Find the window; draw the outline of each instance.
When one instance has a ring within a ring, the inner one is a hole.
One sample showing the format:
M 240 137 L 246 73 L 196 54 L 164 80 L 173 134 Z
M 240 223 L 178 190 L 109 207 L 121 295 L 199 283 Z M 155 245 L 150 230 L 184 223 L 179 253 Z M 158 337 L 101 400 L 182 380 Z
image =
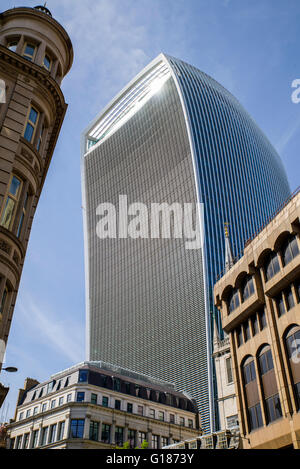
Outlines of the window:
M 121 401 L 116 399 L 115 402 L 115 409 L 120 410 L 121 408 Z
M 0 307 L 0 314 L 3 314 L 4 312 L 5 305 L 7 296 L 8 296 L 8 288 L 5 286 L 2 297 Z
M 253 359 L 246 362 L 245 363 L 243 367 L 243 372 L 244 380 L 246 385 L 251 382 L 256 380 L 255 364 Z
M 19 420 L 22 420 L 24 417 L 24 412 L 21 412 L 19 415 Z
M 149 414 L 150 418 L 155 418 L 155 409 L 149 409 Z
M 121 384 L 120 379 L 116 378 L 114 378 L 113 382 L 113 386 L 114 390 L 119 391 L 120 391 L 121 387 Z
M 26 412 L 26 418 L 29 418 L 31 414 L 31 409 L 28 409 Z
M 278 317 L 279 317 L 285 314 L 286 311 L 285 306 L 284 299 L 282 293 L 274 300 L 276 301 Z
M 8 43 L 7 46 L 8 49 L 14 52 L 16 52 L 18 44 L 18 41 L 12 41 Z
M 83 438 L 84 428 L 84 419 L 72 419 L 71 422 L 71 438 Z
M 42 428 L 42 436 L 41 445 L 43 446 L 47 444 L 48 428 L 49 427 L 46 427 Z
M 22 435 L 21 435 L 17 437 L 16 442 L 16 449 L 21 449 L 22 437 Z
M 90 422 L 89 439 L 93 441 L 98 441 L 99 435 L 99 422 L 92 421 Z
M 58 441 L 62 440 L 64 437 L 65 421 L 63 421 L 59 423 L 58 431 L 58 435 L 57 437 Z
M 109 399 L 108 397 L 104 396 L 102 398 L 102 406 L 107 407 L 108 407 Z
M 59 400 L 59 406 L 63 405 L 64 401 L 64 397 L 60 397 Z
M 33 430 L 32 448 L 36 448 L 38 445 L 38 440 L 39 430 L 35 430 L 34 432 Z
M 59 380 L 56 388 L 56 391 L 60 390 L 62 384 L 62 380 Z
M 85 393 L 83 392 L 77 392 L 77 396 L 76 401 L 79 402 L 83 402 L 85 398 Z
M 138 405 L 137 412 L 139 415 L 143 415 L 144 410 L 143 406 Z
M 29 113 L 25 126 L 24 134 L 24 138 L 30 143 L 32 143 L 34 138 L 38 122 L 39 116 L 39 112 L 33 107 L 31 107 Z
M 158 449 L 159 447 L 159 436 L 154 434 L 152 434 L 152 449 Z
M 28 449 L 29 443 L 29 438 L 30 434 L 28 433 L 27 432 L 24 436 L 23 441 L 23 449 Z
M 259 317 L 260 329 L 263 330 L 267 325 L 265 309 L 264 309 L 260 311 L 259 311 L 258 315 Z
M 230 358 L 226 358 L 225 363 L 226 361 L 226 366 L 227 380 L 227 384 L 229 384 L 233 383 L 233 379 L 232 368 L 231 358 L 229 357 Z
M 97 394 L 93 393 L 91 393 L 91 403 L 93 404 L 97 404 Z
M 67 402 L 70 402 L 72 398 L 72 394 L 68 394 L 67 397 Z
M 179 422 L 180 426 L 184 426 L 185 425 L 185 421 L 184 417 L 180 417 Z
M 43 62 L 43 67 L 47 69 L 49 72 L 51 68 L 51 64 L 52 62 L 48 54 L 47 53 L 44 57 Z
M 168 446 L 168 437 L 161 437 L 162 448 L 163 447 Z
M 229 313 L 230 313 L 236 309 L 239 305 L 239 297 L 238 290 L 234 289 L 231 294 L 229 298 L 228 305 Z
M 101 441 L 105 443 L 110 443 L 110 438 L 111 426 L 107 424 L 102 424 L 102 430 Z
M 86 370 L 79 370 L 79 377 L 78 382 L 87 382 L 88 380 L 88 371 Z
M 233 415 L 226 418 L 227 423 L 226 427 L 229 429 L 233 428 L 238 426 L 238 415 L 236 414 L 237 415 Z
M 138 435 L 138 444 L 141 445 L 143 445 L 141 444 L 145 441 L 147 441 L 147 437 L 145 432 L 140 432 L 139 430 Z
M 69 384 L 69 377 L 67 377 L 65 383 L 64 387 L 67 387 Z
M 256 314 L 251 317 L 252 331 L 253 336 L 255 336 L 259 331 L 259 324 L 257 315 Z
M 127 403 L 127 411 L 128 413 L 132 413 L 133 411 L 133 404 L 131 403 Z
M 34 57 L 35 57 L 36 47 L 35 45 L 29 43 L 25 43 L 25 45 L 23 51 L 23 57 L 30 61 L 33 61 Z
M 54 424 L 50 426 L 49 443 L 50 444 L 55 442 L 56 440 L 56 432 L 57 424 Z
M 121 446 L 123 445 L 124 439 L 124 429 L 121 427 L 116 426 L 115 429 L 115 441 L 116 445 Z
M 38 412 L 38 407 L 36 407 L 38 406 L 34 407 L 33 411 L 33 415 L 36 415 Z
M 251 336 L 250 334 L 250 330 L 249 321 L 246 321 L 243 325 L 244 330 L 245 342 L 249 340 Z
M 255 406 L 251 407 L 248 409 L 249 415 L 249 425 L 251 430 L 253 430 L 262 426 L 263 426 L 262 416 L 260 403 L 257 403 Z
M 56 400 L 52 400 L 51 403 L 51 409 L 53 409 L 56 405 Z
M 244 341 L 243 336 L 243 330 L 241 326 L 240 325 L 237 329 L 237 338 L 238 346 L 241 346 L 242 345 Z
M 269 349 L 259 355 L 260 372 L 262 376 L 263 375 L 269 371 L 273 370 L 275 368 L 274 367 L 271 350 L 269 347 Z
M 47 394 L 52 392 L 52 391 L 54 388 L 56 381 L 54 380 L 50 382 L 49 382 L 47 386 Z
M 128 439 L 130 447 L 130 448 L 134 448 L 135 446 L 136 435 L 136 431 L 131 429 L 129 429 L 128 432 Z
M 294 235 L 289 237 L 289 238 L 283 246 L 282 249 L 282 254 L 283 264 L 286 265 L 290 262 L 299 254 L 299 250 L 296 236 Z
M 163 411 L 159 411 L 158 414 L 158 420 L 163 421 L 164 421 L 164 412 Z
M 288 311 L 294 307 L 295 306 L 293 294 L 291 288 L 291 286 L 284 291 L 285 299 L 286 297 L 287 309 Z
M 1 221 L 1 225 L 7 229 L 11 229 L 14 219 L 21 192 L 22 182 L 16 175 L 12 175 L 7 196 L 3 206 L 4 207 L 2 212 Z
M 20 237 L 21 232 L 23 224 L 24 219 L 26 215 L 27 205 L 28 197 L 28 193 L 26 193 L 25 198 L 23 204 L 21 216 L 18 227 L 17 232 L 17 237 Z
M 264 268 L 266 282 L 267 281 L 269 280 L 280 271 L 280 267 L 277 253 L 273 252 L 271 253 L 270 253 L 267 259 Z
M 279 396 L 278 394 L 275 395 L 270 397 L 265 401 L 266 403 L 267 419 L 269 423 L 276 420 L 281 417 L 282 417 L 282 413 L 280 401 Z
M 254 294 L 254 286 L 253 277 L 251 276 L 247 276 L 244 281 L 242 287 L 242 297 L 243 301 L 246 301 L 250 296 Z
M 45 412 L 47 409 L 47 403 L 43 403 L 42 408 L 42 412 Z
M 40 130 L 39 136 L 36 147 L 39 152 L 41 147 L 42 142 L 43 134 L 44 136 L 45 126 L 43 125 Z
M 193 428 L 193 420 L 192 419 L 188 419 L 188 426 L 189 428 Z
M 170 417 L 170 423 L 175 424 L 175 415 L 174 414 L 170 414 L 169 419 Z

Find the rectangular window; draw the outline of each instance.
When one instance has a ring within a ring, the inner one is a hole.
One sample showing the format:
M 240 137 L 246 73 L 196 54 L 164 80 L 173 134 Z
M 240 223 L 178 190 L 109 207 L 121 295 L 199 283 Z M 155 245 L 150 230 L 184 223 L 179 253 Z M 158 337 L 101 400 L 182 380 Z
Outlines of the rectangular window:
M 115 402 L 115 409 L 120 410 L 121 408 L 121 401 L 116 399 Z
M 107 424 L 102 424 L 102 430 L 101 441 L 105 443 L 110 443 L 110 438 L 111 426 Z
M 13 223 L 21 192 L 22 185 L 22 181 L 16 176 L 12 174 L 7 196 L 5 201 L 3 205 L 3 209 L 1 217 L 1 226 L 9 230 L 12 228 Z
M 50 443 L 54 443 L 56 440 L 56 432 L 57 424 L 54 424 L 50 426 L 49 443 L 50 445 Z
M 175 424 L 175 415 L 174 414 L 170 414 L 169 419 L 170 417 L 170 423 Z
M 43 66 L 46 70 L 50 71 L 51 69 L 51 63 L 52 63 L 50 58 L 48 54 L 47 53 L 44 57 L 43 62 Z
M 29 443 L 29 438 L 30 434 L 28 433 L 27 432 L 24 436 L 23 443 L 23 449 L 28 449 Z
M 245 342 L 249 340 L 251 336 L 250 333 L 249 321 L 246 321 L 243 325 L 244 330 Z
M 255 336 L 259 331 L 259 327 L 258 318 L 256 314 L 251 317 L 252 331 L 253 336 Z
M 229 357 L 230 358 L 226 358 L 226 364 L 227 380 L 227 384 L 232 384 L 233 382 L 233 378 L 232 367 L 231 358 Z
M 43 403 L 42 408 L 42 412 L 45 412 L 47 409 L 47 403 Z
M 88 370 L 79 370 L 79 375 L 78 382 L 87 382 L 88 380 Z
M 159 411 L 158 414 L 158 420 L 163 421 L 164 421 L 164 412 L 163 411 Z
M 66 421 L 63 421 L 59 423 L 58 432 L 58 436 L 57 438 L 59 441 L 63 439 L 64 438 L 65 422 Z
M 84 419 L 72 419 L 71 422 L 71 438 L 83 438 L 84 428 Z
M 64 397 L 60 397 L 59 400 L 59 406 L 63 405 L 64 401 Z
M 52 400 L 51 403 L 51 409 L 55 408 L 56 404 L 56 400 Z
M 182 417 L 181 416 L 179 420 L 180 426 L 184 426 L 185 424 L 185 419 Z
M 103 396 L 102 399 L 102 406 L 107 407 L 108 407 L 109 399 L 107 396 Z
M 77 392 L 77 396 L 76 401 L 79 402 L 83 402 L 85 398 L 85 393 L 83 392 Z
M 286 298 L 287 305 L 287 309 L 288 311 L 294 307 L 295 306 L 293 294 L 291 289 L 290 287 L 286 289 L 284 293 Z
M 121 427 L 117 427 L 119 426 L 115 427 L 115 441 L 116 445 L 121 446 L 123 445 L 124 441 L 123 434 L 124 436 L 124 429 Z
M 99 435 L 99 422 L 91 421 L 90 424 L 89 439 L 93 441 L 98 441 Z
M 36 46 L 30 43 L 25 43 L 23 51 L 23 54 L 22 54 L 24 58 L 30 61 L 33 61 L 35 56 L 36 50 Z
M 18 227 L 17 232 L 17 237 L 20 237 L 21 232 L 24 220 L 26 215 L 27 203 L 28 197 L 28 193 L 27 193 L 24 200 L 21 216 Z
M 135 446 L 136 435 L 136 431 L 131 429 L 129 429 L 128 432 L 128 439 L 130 447 L 130 448 L 134 448 Z
M 38 446 L 38 442 L 39 430 L 35 430 L 33 433 L 32 446 L 32 448 L 36 448 Z
M 242 345 L 244 341 L 243 336 L 243 329 L 240 325 L 237 329 L 237 338 L 238 346 L 241 346 Z
M 29 418 L 31 414 L 31 409 L 28 409 L 26 412 L 26 418 Z
M 44 427 L 43 429 L 42 427 L 42 438 L 41 445 L 43 446 L 47 444 L 48 431 L 48 427 Z
M 16 442 L 16 449 L 21 449 L 22 439 L 22 435 L 20 436 L 18 436 Z
M 282 294 L 280 294 L 276 299 L 276 303 L 277 307 L 278 317 L 282 316 L 286 312 L 285 310 L 285 306 L 284 299 Z
M 133 404 L 131 403 L 127 403 L 127 411 L 128 413 L 132 413 L 133 411 Z
M 39 112 L 33 107 L 31 107 L 29 113 L 27 120 L 25 124 L 24 132 L 23 136 L 29 143 L 33 143 L 34 138 L 36 131 L 39 118 Z
M 38 412 L 38 407 L 34 407 L 33 414 L 34 415 L 36 415 Z
M 262 330 L 267 326 L 267 322 L 266 317 L 265 309 L 264 309 L 258 312 L 260 313 L 258 313 L 259 317 L 260 329 Z
M 152 449 L 159 449 L 159 436 L 154 434 L 152 434 Z
M 258 404 L 248 409 L 249 413 L 249 421 L 250 429 L 253 430 L 262 426 L 263 424 L 261 410 L 260 404 L 258 402 Z
M 155 418 L 155 409 L 149 409 L 149 417 L 151 418 Z
M 97 394 L 93 393 L 91 393 L 91 403 L 96 405 L 97 403 Z
M 273 396 L 267 399 L 266 398 L 266 402 L 267 418 L 268 422 L 272 422 L 283 416 L 282 415 L 281 406 L 279 396 L 278 394 L 277 394 Z
M 5 286 L 2 297 L 1 301 L 0 310 L 0 314 L 3 314 L 6 302 L 6 299 L 8 295 L 8 288 Z
M 67 402 L 70 402 L 72 398 L 72 394 L 68 394 L 67 397 Z
M 137 412 L 139 415 L 143 415 L 144 411 L 144 410 L 143 406 L 138 405 Z
M 161 437 L 162 448 L 163 447 L 168 446 L 168 437 Z
M 147 437 L 145 432 L 138 432 L 138 445 L 141 446 L 143 442 L 147 440 Z
M 188 426 L 189 428 L 193 428 L 193 420 L 192 419 L 188 419 Z

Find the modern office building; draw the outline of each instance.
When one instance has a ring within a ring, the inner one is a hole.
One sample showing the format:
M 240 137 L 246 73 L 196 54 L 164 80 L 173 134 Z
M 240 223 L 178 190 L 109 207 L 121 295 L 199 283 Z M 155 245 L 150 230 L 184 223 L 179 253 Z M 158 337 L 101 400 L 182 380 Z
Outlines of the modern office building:
M 215 285 L 215 302 L 221 312 L 223 328 L 230 338 L 230 350 L 232 358 L 235 389 L 238 409 L 240 430 L 244 448 L 267 449 L 300 448 L 300 361 L 299 357 L 300 345 L 300 194 L 298 190 L 259 233 L 253 236 L 244 249 L 243 255 Z
M 53 18 L 49 10 L 42 6 L 32 8 L 24 7 L 10 9 L 0 14 L 0 94 L 1 98 L 0 111 L 0 371 L 8 338 L 21 275 L 33 220 L 39 199 L 67 108 L 60 86 L 62 80 L 71 68 L 73 57 L 73 51 L 70 39 L 63 27 Z M 0 384 L 0 402 L 3 389 Z
M 181 440 L 196 438 L 201 434 L 197 404 L 186 395 L 176 392 L 174 385 L 100 362 L 83 362 L 52 376 L 50 380 L 42 383 L 26 379 L 24 389 L 20 391 L 15 417 L 5 428 L 7 449 L 30 449 L 34 448 L 51 449 L 107 449 L 121 446 L 125 443 L 131 448 L 141 447 L 146 441 L 149 449 L 158 449 Z
M 203 429 L 209 431 L 214 417 L 213 406 L 211 314 L 214 309 L 213 286 L 219 273 L 224 267 L 224 251 L 223 232 L 224 222 L 231 223 L 234 256 L 242 249 L 247 239 L 290 193 L 284 169 L 278 155 L 265 136 L 235 98 L 216 81 L 194 67 L 174 58 L 160 54 L 123 89 L 86 129 L 82 138 L 82 173 L 85 246 L 87 316 L 87 357 L 91 360 L 102 360 L 174 382 L 179 390 L 186 390 L 198 401 Z M 185 234 L 179 231 L 175 211 L 171 217 L 173 224 L 169 240 L 160 224 L 161 235 L 145 230 L 144 223 L 154 203 L 182 206 L 189 203 L 195 206 L 194 223 L 198 222 L 204 239 L 199 249 L 188 249 Z M 142 203 L 149 209 L 140 220 L 143 225 L 143 232 L 129 237 L 124 222 L 128 200 L 128 217 L 138 212 L 135 202 Z M 110 225 L 105 239 L 99 235 L 99 222 L 103 228 L 104 202 L 108 213 L 113 214 L 114 206 L 120 219 L 116 230 Z

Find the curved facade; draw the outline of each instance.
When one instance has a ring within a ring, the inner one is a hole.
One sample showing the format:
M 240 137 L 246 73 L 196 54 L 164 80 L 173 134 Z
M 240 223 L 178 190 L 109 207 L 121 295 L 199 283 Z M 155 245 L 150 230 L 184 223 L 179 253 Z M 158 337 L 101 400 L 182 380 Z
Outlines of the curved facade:
M 235 254 L 241 251 L 247 239 L 289 194 L 289 186 L 279 157 L 264 135 L 234 97 L 214 80 L 190 65 L 165 55 L 161 55 L 147 67 L 114 99 L 85 131 L 82 142 L 82 171 L 85 232 L 87 299 L 87 331 L 88 359 L 103 360 L 166 380 L 175 382 L 178 389 L 187 391 L 198 401 L 203 429 L 208 430 L 212 422 L 212 384 L 210 314 L 213 310 L 213 286 L 218 274 L 224 267 L 224 222 L 230 222 Z M 141 202 L 148 206 L 152 203 L 203 203 L 203 217 L 198 214 L 205 235 L 204 244 L 200 249 L 187 250 L 183 239 L 98 239 L 96 229 L 99 218 L 96 213 L 99 203 L 109 202 L 117 206 L 120 194 L 127 194 L 128 203 Z
M 5 86 L 5 96 L 0 106 L 0 368 L 9 334 L 12 317 L 33 220 L 35 212 L 67 108 L 60 86 L 61 81 L 71 68 L 73 57 L 73 51 L 70 39 L 66 32 L 45 7 L 28 8 L 22 7 L 8 10 L 0 14 L 0 80 Z

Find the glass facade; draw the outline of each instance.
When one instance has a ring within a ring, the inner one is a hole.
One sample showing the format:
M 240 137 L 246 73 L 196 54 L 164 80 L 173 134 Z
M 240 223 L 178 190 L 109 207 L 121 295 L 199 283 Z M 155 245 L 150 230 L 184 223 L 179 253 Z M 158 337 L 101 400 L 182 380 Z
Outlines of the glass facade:
M 279 156 L 255 123 L 233 96 L 212 78 L 186 63 L 161 54 L 125 88 L 94 122 L 84 135 L 82 158 L 83 199 L 85 211 L 85 252 L 86 262 L 88 359 L 105 361 L 175 383 L 178 389 L 187 391 L 198 403 L 204 430 L 210 430 L 213 417 L 212 403 L 211 330 L 211 314 L 213 310 L 213 287 L 218 274 L 224 269 L 224 222 L 230 223 L 232 242 L 235 256 L 241 251 L 245 242 L 289 195 L 289 186 Z M 205 233 L 204 249 L 186 250 L 184 239 L 99 239 L 96 234 L 97 217 L 96 210 L 100 203 L 108 202 L 117 206 L 121 194 L 127 195 L 128 203 L 141 202 L 148 206 L 152 203 L 202 203 L 204 208 L 203 228 Z M 164 83 L 155 89 L 152 79 L 163 74 Z

